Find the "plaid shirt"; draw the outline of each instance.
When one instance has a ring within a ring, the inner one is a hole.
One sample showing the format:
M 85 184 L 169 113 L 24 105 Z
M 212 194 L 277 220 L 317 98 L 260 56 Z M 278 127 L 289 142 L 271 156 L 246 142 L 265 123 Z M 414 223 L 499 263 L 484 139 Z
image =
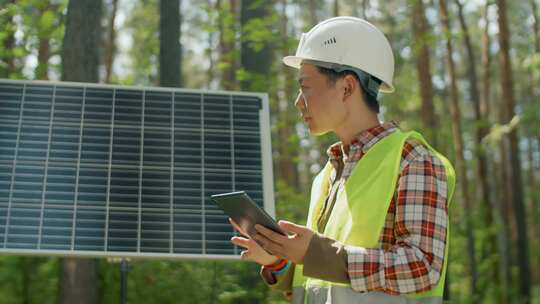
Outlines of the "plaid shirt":
M 370 291 L 381 291 L 391 294 L 416 293 L 429 290 L 437 284 L 442 270 L 445 247 L 448 217 L 447 208 L 447 187 L 445 169 L 441 161 L 416 140 L 407 140 L 403 149 L 399 175 L 396 191 L 390 205 L 383 230 L 379 242 L 379 248 L 372 249 L 350 246 L 346 246 L 348 273 L 353 290 L 361 292 Z M 389 122 L 361 132 L 351 143 L 348 155 L 343 154 L 341 142 L 332 145 L 327 152 L 334 169 L 330 177 L 330 189 L 327 201 L 328 209 L 322 213 L 322 222 L 325 223 L 331 211 L 336 194 L 345 183 L 355 166 L 369 148 L 398 128 L 396 122 Z M 340 177 L 336 172 L 341 172 Z

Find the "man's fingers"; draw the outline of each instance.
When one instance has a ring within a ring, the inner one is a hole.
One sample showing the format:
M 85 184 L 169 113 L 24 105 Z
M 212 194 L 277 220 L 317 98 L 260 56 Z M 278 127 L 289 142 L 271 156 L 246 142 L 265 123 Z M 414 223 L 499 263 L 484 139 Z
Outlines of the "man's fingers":
M 249 248 L 250 246 L 250 240 L 242 237 L 233 237 L 232 239 L 231 237 L 231 242 L 236 245 L 245 248 Z
M 264 235 L 260 233 L 258 233 L 254 236 L 254 240 L 264 249 L 268 252 L 273 255 L 278 255 L 277 253 L 283 251 L 281 250 L 282 246 L 280 243 L 277 243 L 268 238 Z
M 247 233 L 231 218 L 229 216 L 229 221 L 234 228 L 236 230 L 242 234 L 243 235 L 247 237 L 248 237 Z
M 258 225 L 255 225 L 255 229 L 257 230 L 258 234 L 261 234 L 272 241 L 281 244 L 287 241 L 289 237 L 284 236 L 269 229 L 261 225 L 256 224 Z
M 289 238 L 273 231 L 265 227 L 260 225 L 256 225 L 255 227 L 258 232 L 254 238 L 266 251 L 272 254 L 277 256 L 284 257 L 285 252 L 284 251 L 284 244 L 289 241 Z
M 250 253 L 248 252 L 250 251 L 244 250 L 246 251 L 242 251 L 240 255 L 241 259 L 244 260 L 249 260 Z
M 306 227 L 294 224 L 294 223 L 287 221 L 280 220 L 278 223 L 279 226 L 283 229 L 288 232 L 291 232 L 295 234 L 299 234 L 301 235 L 305 232 L 306 228 Z

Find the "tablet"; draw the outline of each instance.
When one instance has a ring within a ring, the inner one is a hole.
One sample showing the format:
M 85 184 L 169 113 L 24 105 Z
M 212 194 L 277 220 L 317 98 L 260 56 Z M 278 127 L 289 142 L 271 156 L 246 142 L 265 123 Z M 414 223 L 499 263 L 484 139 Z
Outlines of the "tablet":
M 235 192 L 212 195 L 211 199 L 231 218 L 251 237 L 256 234 L 255 225 L 259 224 L 265 227 L 283 235 L 287 235 L 278 225 L 276 221 L 261 208 L 243 191 Z

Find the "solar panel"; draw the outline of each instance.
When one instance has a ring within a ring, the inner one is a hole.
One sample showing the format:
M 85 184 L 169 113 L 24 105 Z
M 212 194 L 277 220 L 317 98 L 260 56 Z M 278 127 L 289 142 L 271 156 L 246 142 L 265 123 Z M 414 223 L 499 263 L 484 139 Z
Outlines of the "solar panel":
M 146 88 L 79 83 L 0 80 L 0 254 L 32 254 L 80 256 L 113 256 L 175 258 L 236 258 L 240 250 L 229 243 L 233 231 L 222 211 L 208 198 L 211 194 L 244 190 L 272 215 L 274 210 L 268 103 L 267 95 L 259 93 L 191 90 L 153 87 Z

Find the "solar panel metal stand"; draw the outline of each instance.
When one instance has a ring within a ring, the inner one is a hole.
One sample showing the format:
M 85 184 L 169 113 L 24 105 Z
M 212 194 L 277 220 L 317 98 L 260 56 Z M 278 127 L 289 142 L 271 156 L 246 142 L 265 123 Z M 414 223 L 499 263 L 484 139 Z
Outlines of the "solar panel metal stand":
M 126 258 L 122 258 L 120 265 L 120 304 L 126 304 L 127 292 L 127 276 L 130 269 L 129 268 L 128 259 Z

